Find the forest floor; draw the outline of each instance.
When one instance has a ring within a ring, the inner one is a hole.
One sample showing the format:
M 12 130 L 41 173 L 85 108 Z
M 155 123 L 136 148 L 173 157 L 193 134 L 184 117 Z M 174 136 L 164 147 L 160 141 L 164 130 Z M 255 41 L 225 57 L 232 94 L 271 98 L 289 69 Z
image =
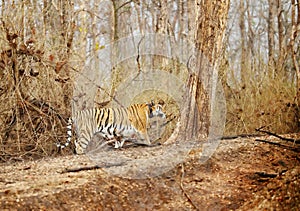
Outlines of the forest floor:
M 278 139 L 271 136 L 262 136 L 264 137 L 240 138 L 222 140 L 212 157 L 206 163 L 200 163 L 197 150 L 192 150 L 186 160 L 160 175 L 152 178 L 144 179 L 127 179 L 109 174 L 104 168 L 88 169 L 95 164 L 85 155 L 78 156 L 74 155 L 43 159 L 39 160 L 0 164 L 0 210 L 300 210 L 300 149 L 299 144 L 295 144 Z M 68 172 L 67 170 L 79 168 L 78 172 Z M 262 141 L 268 141 L 274 144 L 267 143 Z

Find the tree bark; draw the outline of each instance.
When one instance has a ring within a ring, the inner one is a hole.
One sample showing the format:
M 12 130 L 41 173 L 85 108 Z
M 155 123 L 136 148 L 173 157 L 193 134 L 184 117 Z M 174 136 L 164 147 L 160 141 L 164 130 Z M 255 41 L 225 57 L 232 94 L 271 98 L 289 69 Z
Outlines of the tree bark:
M 188 83 L 189 91 L 186 102 L 187 111 L 183 118 L 183 123 L 186 134 L 185 138 L 188 139 L 200 137 L 207 137 L 208 135 L 210 123 L 210 111 L 212 100 L 210 98 L 211 94 L 215 89 L 217 81 L 217 68 L 220 63 L 221 53 L 223 49 L 223 44 L 227 22 L 227 16 L 229 8 L 229 0 L 222 0 L 204 1 L 198 0 L 195 2 L 196 16 L 195 43 L 199 52 L 196 56 L 196 71 L 190 75 Z
M 276 63 L 276 72 L 282 72 L 283 70 L 284 64 L 284 60 L 286 56 L 286 48 L 284 44 L 285 36 L 284 32 L 283 19 L 283 10 L 281 0 L 277 0 L 277 17 L 278 35 L 278 41 L 279 55 L 278 59 Z
M 297 79 L 297 92 L 296 96 L 298 108 L 299 108 L 300 104 L 300 76 L 299 57 L 299 44 L 298 44 L 294 41 L 299 40 L 300 26 L 300 13 L 299 15 L 300 9 L 299 0 L 292 0 L 292 9 L 291 13 L 292 27 L 290 42 L 290 47 L 291 55 L 293 62 L 294 67 L 296 71 Z M 299 109 L 298 110 L 298 122 L 300 122 L 300 118 Z M 298 51 L 298 55 L 297 53 Z
M 275 43 L 274 38 L 274 22 L 275 14 L 274 10 L 275 2 L 272 0 L 270 0 L 268 1 L 269 5 L 269 9 L 268 26 L 268 72 L 272 75 L 274 76 L 275 61 L 274 54 L 274 47 Z
M 245 81 L 247 79 L 246 72 L 247 72 L 246 70 L 248 66 L 247 57 L 247 43 L 245 27 L 245 19 L 244 15 L 245 11 L 244 1 L 240 1 L 239 10 L 239 27 L 241 35 L 241 57 L 240 61 L 241 61 L 240 65 L 241 71 L 241 81 L 243 85 L 244 87 Z

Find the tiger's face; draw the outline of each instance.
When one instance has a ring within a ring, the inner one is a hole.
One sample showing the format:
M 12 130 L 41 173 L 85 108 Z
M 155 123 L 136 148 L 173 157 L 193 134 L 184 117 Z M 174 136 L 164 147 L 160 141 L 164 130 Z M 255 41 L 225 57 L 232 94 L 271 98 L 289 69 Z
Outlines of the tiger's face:
M 162 108 L 164 103 L 162 103 L 164 102 L 160 100 L 158 104 L 154 104 L 153 100 L 152 102 L 148 104 L 149 112 L 149 118 L 158 117 L 162 118 L 166 118 L 165 113 L 164 113 Z

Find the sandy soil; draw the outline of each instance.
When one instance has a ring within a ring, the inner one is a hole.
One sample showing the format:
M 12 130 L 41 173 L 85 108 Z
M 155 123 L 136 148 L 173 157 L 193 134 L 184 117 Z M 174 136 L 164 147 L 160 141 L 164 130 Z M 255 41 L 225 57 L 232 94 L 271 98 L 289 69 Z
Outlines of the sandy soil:
M 260 137 L 258 138 L 241 138 L 222 140 L 213 156 L 206 163 L 199 163 L 199 150 L 192 150 L 184 162 L 177 165 L 161 175 L 146 179 L 127 179 L 109 174 L 104 168 L 86 169 L 95 165 L 86 155 L 79 156 L 73 155 L 39 160 L 0 164 L 0 210 L 7 210 L 300 210 L 300 149 L 299 145 L 279 140 L 273 137 Z M 266 140 L 277 144 L 264 143 L 258 140 Z M 82 171 L 74 172 L 67 171 L 76 169 Z

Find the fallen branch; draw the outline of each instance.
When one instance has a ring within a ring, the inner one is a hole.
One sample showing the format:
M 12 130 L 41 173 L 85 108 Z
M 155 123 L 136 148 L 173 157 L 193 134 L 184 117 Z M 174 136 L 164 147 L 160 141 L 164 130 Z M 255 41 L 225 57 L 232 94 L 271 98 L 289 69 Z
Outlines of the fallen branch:
M 256 131 L 268 134 L 269 135 L 271 135 L 285 141 L 289 142 L 293 142 L 294 144 L 297 143 L 295 144 L 300 144 L 300 140 L 298 139 L 286 138 L 275 133 L 269 131 L 263 130 L 261 129 L 264 127 L 259 128 L 255 129 Z
M 239 135 L 225 136 L 221 137 L 221 140 L 228 140 L 240 138 L 245 138 L 256 137 L 260 137 L 263 135 L 255 134 L 241 134 Z
M 296 152 L 300 152 L 300 148 L 298 147 L 293 147 L 278 143 L 274 142 L 261 139 L 255 139 L 255 141 L 266 143 L 273 145 L 274 145 L 290 150 Z
M 74 172 L 78 172 L 82 171 L 93 170 L 101 168 L 103 168 L 97 165 L 95 165 L 93 166 L 80 167 L 74 168 L 67 169 L 69 168 L 67 168 L 60 173 L 64 174 L 62 173 Z
M 274 178 L 278 176 L 278 174 L 271 173 L 261 172 L 255 172 L 255 174 L 261 177 L 266 178 Z
M 124 161 L 123 163 L 113 164 L 96 165 L 92 166 L 79 167 L 73 168 L 67 168 L 61 172 L 61 174 L 65 173 L 74 172 L 86 171 L 90 170 L 94 170 L 103 168 L 107 168 L 115 166 L 120 166 L 124 164 Z
M 199 210 L 198 208 L 194 203 L 190 197 L 186 192 L 184 189 L 183 185 L 184 173 L 184 166 L 185 165 L 181 164 L 182 170 L 181 168 L 182 173 L 180 183 L 180 187 L 184 195 L 193 207 L 197 210 Z

